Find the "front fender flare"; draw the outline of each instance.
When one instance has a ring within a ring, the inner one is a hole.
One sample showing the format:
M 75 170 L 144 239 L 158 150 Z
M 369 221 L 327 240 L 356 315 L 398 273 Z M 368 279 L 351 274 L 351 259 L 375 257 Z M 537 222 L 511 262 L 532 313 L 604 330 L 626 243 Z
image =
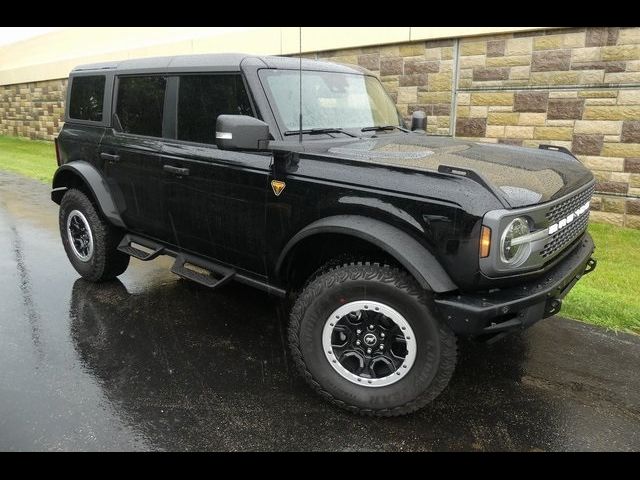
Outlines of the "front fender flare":
M 281 276 L 283 266 L 287 257 L 298 243 L 304 239 L 313 235 L 324 233 L 336 233 L 350 235 L 366 241 L 378 247 L 396 259 L 418 282 L 424 289 L 439 293 L 452 291 L 459 289 L 431 252 L 410 235 L 401 230 L 384 222 L 366 217 L 354 215 L 338 215 L 318 220 L 305 227 L 290 239 L 279 256 L 276 266 L 276 275 Z
M 75 161 L 62 165 L 56 171 L 53 178 L 53 189 L 51 193 L 51 197 L 54 202 L 59 204 L 64 193 L 69 187 L 67 180 L 70 174 L 80 178 L 90 191 L 104 216 L 114 225 L 122 228 L 126 227 L 120 215 L 112 196 L 106 181 L 99 171 L 92 165 L 85 161 Z

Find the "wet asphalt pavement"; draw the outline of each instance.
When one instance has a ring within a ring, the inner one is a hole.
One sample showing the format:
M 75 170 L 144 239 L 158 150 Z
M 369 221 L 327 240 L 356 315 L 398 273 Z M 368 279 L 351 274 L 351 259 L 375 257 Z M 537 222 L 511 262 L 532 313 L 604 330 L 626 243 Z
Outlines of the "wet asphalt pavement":
M 546 319 L 527 331 L 491 346 L 462 343 L 460 360 L 451 384 L 435 402 L 412 416 L 389 419 L 360 418 L 335 409 L 314 395 L 294 372 L 286 347 L 286 317 L 277 300 L 237 283 L 215 292 L 180 279 L 169 272 L 169 258 L 146 263 L 134 260 L 119 281 L 98 286 L 82 281 L 69 264 L 60 241 L 57 226 L 57 207 L 49 199 L 49 187 L 30 180 L 0 171 L 0 450 L 369 450 L 640 450 L 640 337 L 607 332 L 581 323 L 557 318 Z

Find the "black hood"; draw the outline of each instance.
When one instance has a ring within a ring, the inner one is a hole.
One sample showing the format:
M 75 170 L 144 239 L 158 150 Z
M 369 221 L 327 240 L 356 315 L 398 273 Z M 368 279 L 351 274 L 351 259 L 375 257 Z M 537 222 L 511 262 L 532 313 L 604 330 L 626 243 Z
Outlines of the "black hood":
M 561 197 L 594 179 L 592 173 L 572 156 L 562 152 L 499 144 L 472 142 L 445 137 L 438 137 L 409 133 L 396 135 L 384 134 L 378 138 L 363 138 L 352 142 L 335 144 L 329 147 L 325 141 L 321 152 L 307 144 L 305 149 L 337 158 L 378 163 L 420 170 L 437 171 L 440 166 L 474 170 L 513 207 L 518 207 L 545 202 Z

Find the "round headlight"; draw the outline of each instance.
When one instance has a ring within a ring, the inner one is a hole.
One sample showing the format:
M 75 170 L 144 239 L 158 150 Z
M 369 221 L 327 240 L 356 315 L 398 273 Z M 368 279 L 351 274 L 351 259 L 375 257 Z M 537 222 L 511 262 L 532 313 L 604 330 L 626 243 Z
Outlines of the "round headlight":
M 505 229 L 501 239 L 500 250 L 501 259 L 504 263 L 511 264 L 515 264 L 522 260 L 530 248 L 528 243 L 523 243 L 513 242 L 518 238 L 524 236 L 530 233 L 529 224 L 525 218 L 519 217 L 511 221 Z

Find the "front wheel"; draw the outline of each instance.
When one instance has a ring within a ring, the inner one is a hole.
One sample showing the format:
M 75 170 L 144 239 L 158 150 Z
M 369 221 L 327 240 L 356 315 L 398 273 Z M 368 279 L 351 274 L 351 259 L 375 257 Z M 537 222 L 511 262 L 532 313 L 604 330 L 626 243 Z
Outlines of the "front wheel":
M 455 336 L 448 327 L 438 320 L 431 310 L 427 295 L 407 272 L 386 265 L 359 263 L 343 265 L 325 272 L 311 281 L 298 298 L 292 310 L 289 331 L 290 345 L 295 363 L 309 384 L 322 396 L 337 405 L 356 413 L 380 416 L 403 415 L 419 409 L 439 395 L 449 382 L 455 367 L 457 351 Z

